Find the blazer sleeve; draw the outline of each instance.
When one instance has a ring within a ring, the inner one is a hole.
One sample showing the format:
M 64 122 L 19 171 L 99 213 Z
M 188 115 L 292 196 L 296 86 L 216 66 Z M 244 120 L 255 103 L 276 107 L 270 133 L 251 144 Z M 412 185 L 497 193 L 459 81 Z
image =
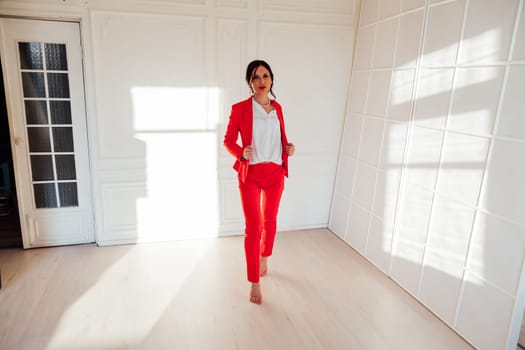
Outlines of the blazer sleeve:
M 237 142 L 239 135 L 240 129 L 240 125 L 242 114 L 240 109 L 235 106 L 232 106 L 232 110 L 230 114 L 229 121 L 226 130 L 224 138 L 224 145 L 228 152 L 233 155 L 236 159 L 240 159 L 243 153 L 243 149 Z

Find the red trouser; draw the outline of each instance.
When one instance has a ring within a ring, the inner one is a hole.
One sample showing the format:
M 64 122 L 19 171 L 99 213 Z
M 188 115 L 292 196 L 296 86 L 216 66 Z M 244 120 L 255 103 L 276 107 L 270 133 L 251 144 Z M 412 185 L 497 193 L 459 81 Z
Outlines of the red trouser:
M 260 266 L 260 257 L 269 257 L 272 253 L 276 230 L 276 222 L 279 205 L 284 186 L 284 168 L 279 164 L 271 163 L 261 163 L 249 166 L 248 174 L 245 183 L 239 182 L 240 193 L 245 219 L 245 237 L 244 241 L 247 269 L 247 277 L 249 282 L 259 282 Z

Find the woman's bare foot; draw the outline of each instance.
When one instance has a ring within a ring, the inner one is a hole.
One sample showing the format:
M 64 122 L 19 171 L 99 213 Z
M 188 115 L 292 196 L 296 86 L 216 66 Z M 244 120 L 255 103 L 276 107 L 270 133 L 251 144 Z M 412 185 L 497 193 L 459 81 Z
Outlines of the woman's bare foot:
M 251 287 L 250 296 L 250 301 L 253 303 L 257 304 L 261 304 L 262 302 L 262 295 L 260 285 L 259 283 L 252 283 Z
M 260 260 L 260 276 L 266 276 L 268 272 L 268 257 L 261 257 Z

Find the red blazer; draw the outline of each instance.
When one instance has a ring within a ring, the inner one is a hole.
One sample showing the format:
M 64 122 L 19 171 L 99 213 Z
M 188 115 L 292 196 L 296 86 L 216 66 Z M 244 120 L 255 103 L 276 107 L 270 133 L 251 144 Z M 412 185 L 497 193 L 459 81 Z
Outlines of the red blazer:
M 244 182 L 248 172 L 249 160 L 240 161 L 245 146 L 252 145 L 253 111 L 252 96 L 246 100 L 237 103 L 233 105 L 224 139 L 224 146 L 236 159 L 233 167 L 238 173 L 239 179 Z M 285 176 L 288 176 L 288 155 L 286 152 L 286 146 L 288 142 L 286 135 L 282 109 L 279 103 L 274 100 L 272 103 L 276 111 L 280 125 L 281 132 L 282 152 L 282 164 L 285 170 Z M 237 145 L 238 135 L 240 132 L 242 145 Z

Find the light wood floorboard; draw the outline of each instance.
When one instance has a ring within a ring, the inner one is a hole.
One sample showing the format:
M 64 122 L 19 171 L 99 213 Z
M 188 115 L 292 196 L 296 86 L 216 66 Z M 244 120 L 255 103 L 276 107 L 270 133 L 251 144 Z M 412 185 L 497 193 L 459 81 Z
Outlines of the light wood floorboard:
M 473 349 L 467 343 L 418 302 L 328 230 L 306 230 L 278 233 L 274 253 L 269 262 L 269 275 L 262 279 L 263 304 L 259 306 L 248 302 L 249 285 L 246 280 L 242 237 L 105 247 L 86 245 L 26 250 L 0 250 L 0 265 L 4 285 L 0 291 L 0 349 L 315 349 L 360 349 L 446 350 Z

